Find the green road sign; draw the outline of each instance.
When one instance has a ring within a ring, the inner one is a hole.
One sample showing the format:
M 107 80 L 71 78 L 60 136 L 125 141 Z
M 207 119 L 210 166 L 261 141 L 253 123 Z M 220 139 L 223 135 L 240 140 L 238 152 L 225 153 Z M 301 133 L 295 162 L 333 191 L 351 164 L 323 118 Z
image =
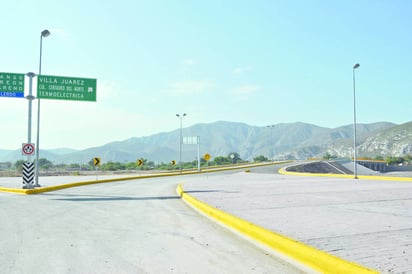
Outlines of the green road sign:
M 57 76 L 39 75 L 37 83 L 37 97 L 43 99 L 75 100 L 84 101 L 96 101 L 96 79 L 84 78 L 65 77 Z
M 7 73 L 0 72 L 0 97 L 20 97 L 20 98 L 24 97 L 24 80 L 25 74 Z

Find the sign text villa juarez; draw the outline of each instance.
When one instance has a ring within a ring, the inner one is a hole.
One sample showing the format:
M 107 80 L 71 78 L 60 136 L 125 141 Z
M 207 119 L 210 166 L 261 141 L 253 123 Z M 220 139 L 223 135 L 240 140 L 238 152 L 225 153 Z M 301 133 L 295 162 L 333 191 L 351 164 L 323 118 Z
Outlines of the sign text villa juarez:
M 37 83 L 37 97 L 43 99 L 52 99 L 69 100 L 92 101 L 96 101 L 96 79 L 87 78 L 83 78 L 65 77 L 57 76 L 39 75 Z

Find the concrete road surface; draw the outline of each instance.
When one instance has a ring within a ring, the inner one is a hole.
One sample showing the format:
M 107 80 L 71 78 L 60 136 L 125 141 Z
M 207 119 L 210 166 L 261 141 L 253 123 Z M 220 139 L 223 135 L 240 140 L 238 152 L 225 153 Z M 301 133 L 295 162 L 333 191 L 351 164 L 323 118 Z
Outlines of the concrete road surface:
M 387 181 L 359 179 L 359 180 L 328 177 L 312 177 L 292 176 L 275 174 L 275 167 L 259 169 L 253 169 L 249 172 L 240 172 L 236 174 L 207 178 L 187 179 L 183 185 L 184 190 L 204 202 L 214 207 L 273 231 L 287 236 L 346 260 L 355 262 L 383 273 L 412 273 L 412 181 L 406 182 L 391 180 Z
M 182 177 L 163 178 L 125 181 L 72 188 L 36 195 L 23 195 L 8 193 L 0 193 L 0 273 L 301 273 L 303 272 L 258 248 L 236 235 L 198 214 L 180 200 L 175 191 L 176 185 L 182 181 Z M 185 175 L 185 180 L 192 178 Z

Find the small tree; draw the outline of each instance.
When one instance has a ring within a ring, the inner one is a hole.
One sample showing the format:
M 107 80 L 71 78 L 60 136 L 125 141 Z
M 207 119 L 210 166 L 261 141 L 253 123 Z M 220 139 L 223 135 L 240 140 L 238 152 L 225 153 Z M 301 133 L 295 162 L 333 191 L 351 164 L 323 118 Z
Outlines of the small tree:
M 39 161 L 39 168 L 45 169 L 47 170 L 51 168 L 52 166 L 53 168 L 53 163 L 45 158 L 40 158 Z
M 217 164 L 215 165 L 220 165 L 229 164 L 230 162 L 229 158 L 227 157 L 222 156 L 218 156 L 216 157 L 215 157 L 213 161 Z
M 114 171 L 119 170 L 124 170 L 126 169 L 126 165 L 119 162 L 110 162 L 103 164 L 101 167 L 102 170 Z
M 10 169 L 11 168 L 13 164 L 10 162 L 2 162 L 1 164 L 0 162 L 0 166 L 4 167 L 6 169 Z
M 332 156 L 330 153 L 326 152 L 324 156 L 322 158 L 325 160 L 329 160 L 333 157 Z
M 263 162 L 268 160 L 269 159 L 262 155 L 260 155 L 258 156 L 253 159 L 255 163 L 256 162 Z
M 229 152 L 228 158 L 230 162 L 234 164 L 239 162 L 243 160 L 241 159 L 239 154 L 236 152 L 231 152 L 230 154 Z
M 23 163 L 26 161 L 23 160 L 19 160 L 14 163 L 14 167 L 17 169 L 15 170 L 22 171 L 23 167 Z
M 93 157 L 88 163 L 89 166 L 94 167 L 94 162 Z

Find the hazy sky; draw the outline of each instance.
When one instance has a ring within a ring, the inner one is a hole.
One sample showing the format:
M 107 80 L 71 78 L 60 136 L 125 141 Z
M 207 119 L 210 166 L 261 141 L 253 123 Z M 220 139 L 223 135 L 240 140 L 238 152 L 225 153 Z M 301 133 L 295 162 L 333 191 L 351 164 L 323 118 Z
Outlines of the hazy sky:
M 76 1 L 25 1 L 16 0 L 2 2 L 0 22 L 2 27 L 0 50 L 0 72 L 39 73 L 40 32 L 47 28 L 52 34 L 43 40 L 42 73 L 49 75 L 97 78 L 97 102 L 89 102 L 42 99 L 41 104 L 40 148 L 69 147 L 79 149 L 102 145 L 106 143 L 179 129 L 179 121 L 175 113 L 187 113 L 183 120 L 183 127 L 222 120 L 245 123 L 258 126 L 299 121 L 332 128 L 353 123 L 353 91 L 352 68 L 355 63 L 360 63 L 356 76 L 357 119 L 359 123 L 386 121 L 399 124 L 412 120 L 412 1 L 404 0 L 286 1 L 196 0 L 166 1 L 124 1 Z M 0 149 L 17 149 L 28 140 L 28 101 L 23 98 L 0 97 Z M 37 101 L 34 101 L 32 137 L 35 142 L 37 117 Z

